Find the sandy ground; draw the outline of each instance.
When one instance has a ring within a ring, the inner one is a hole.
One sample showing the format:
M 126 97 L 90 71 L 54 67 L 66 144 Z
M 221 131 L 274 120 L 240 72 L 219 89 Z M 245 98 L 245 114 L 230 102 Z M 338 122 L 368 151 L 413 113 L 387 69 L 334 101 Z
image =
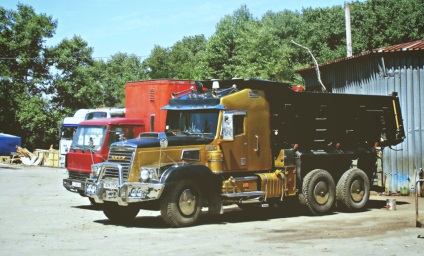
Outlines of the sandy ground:
M 411 196 L 388 197 L 372 195 L 366 210 L 358 213 L 335 212 L 325 216 L 313 216 L 291 205 L 281 209 L 261 209 L 257 211 L 244 211 L 234 206 L 227 206 L 223 215 L 214 217 L 203 215 L 199 224 L 194 227 L 176 229 L 167 227 L 159 216 L 159 212 L 142 210 L 131 226 L 115 225 L 109 222 L 100 209 L 91 206 L 88 199 L 67 191 L 62 185 L 62 180 L 66 175 L 66 169 L 0 164 L 0 255 L 132 255 L 232 255 L 236 254 L 251 255 L 424 255 L 424 228 L 417 228 L 415 218 L 415 198 Z M 386 198 L 396 198 L 396 210 L 387 211 Z M 420 218 L 424 220 L 424 198 L 419 198 L 419 208 Z

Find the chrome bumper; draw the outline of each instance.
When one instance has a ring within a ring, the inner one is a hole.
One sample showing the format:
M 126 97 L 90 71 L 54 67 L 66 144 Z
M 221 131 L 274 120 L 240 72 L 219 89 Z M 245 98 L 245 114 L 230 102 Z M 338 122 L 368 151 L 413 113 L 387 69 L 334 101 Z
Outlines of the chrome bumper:
M 84 192 L 85 190 L 85 181 L 71 179 L 69 178 L 65 178 L 67 179 L 63 179 L 63 186 L 68 190 L 72 192 Z
M 105 167 L 102 167 L 97 178 L 90 178 L 85 181 L 84 191 L 85 195 L 94 199 L 96 203 L 103 203 L 106 201 L 116 202 L 122 206 L 126 206 L 131 203 L 136 203 L 159 199 L 165 187 L 165 184 L 159 183 L 124 182 L 122 178 L 122 168 L 120 164 L 116 164 L 116 167 L 119 171 L 119 179 L 102 179 Z M 105 163 L 106 167 L 107 164 L 110 168 L 110 163 Z

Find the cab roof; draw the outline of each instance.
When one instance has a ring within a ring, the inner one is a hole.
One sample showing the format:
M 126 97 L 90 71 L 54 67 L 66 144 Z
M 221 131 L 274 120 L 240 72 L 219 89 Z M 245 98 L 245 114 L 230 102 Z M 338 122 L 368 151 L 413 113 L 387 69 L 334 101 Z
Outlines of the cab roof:
M 215 80 L 196 81 L 191 91 L 181 96 L 170 99 L 169 104 L 163 107 L 162 109 L 169 110 L 184 110 L 207 109 L 225 109 L 225 107 L 220 104 L 222 97 L 229 95 L 237 91 L 248 88 L 254 90 L 264 90 L 270 97 L 273 95 L 279 95 L 293 92 L 290 84 L 261 79 L 253 79 L 248 79 Z M 215 88 L 213 87 L 218 84 L 220 88 Z
M 79 123 L 79 125 L 138 125 L 142 126 L 146 125 L 143 119 L 135 118 L 100 118 L 96 119 L 86 120 Z

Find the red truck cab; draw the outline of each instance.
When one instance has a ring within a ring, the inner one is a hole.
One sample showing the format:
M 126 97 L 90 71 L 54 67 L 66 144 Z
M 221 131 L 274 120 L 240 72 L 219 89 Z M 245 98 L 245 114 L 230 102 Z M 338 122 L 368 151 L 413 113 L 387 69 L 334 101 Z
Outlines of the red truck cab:
M 143 132 L 159 132 L 164 131 L 167 111 L 160 109 L 167 104 L 172 95 L 177 95 L 191 90 L 193 86 L 193 82 L 186 80 L 156 79 L 158 80 L 151 80 L 127 82 L 125 86 L 125 118 L 104 118 L 82 121 L 79 125 L 69 150 L 66 156 L 65 165 L 68 171 L 69 177 L 63 179 L 63 186 L 68 190 L 72 192 L 77 192 L 84 197 L 84 191 L 85 181 L 89 176 L 91 172 L 91 165 L 102 162 L 107 161 L 110 144 L 120 139 L 131 139 L 136 137 Z
M 67 190 L 80 193 L 82 196 L 84 191 L 85 179 L 88 178 L 91 171 L 91 165 L 97 163 L 103 162 L 107 160 L 110 145 L 114 142 L 137 137 L 141 133 L 145 131 L 145 125 L 143 119 L 131 118 L 102 118 L 82 121 L 79 125 L 71 145 L 70 150 L 67 155 L 65 165 L 68 171 L 69 177 L 63 180 L 63 185 Z

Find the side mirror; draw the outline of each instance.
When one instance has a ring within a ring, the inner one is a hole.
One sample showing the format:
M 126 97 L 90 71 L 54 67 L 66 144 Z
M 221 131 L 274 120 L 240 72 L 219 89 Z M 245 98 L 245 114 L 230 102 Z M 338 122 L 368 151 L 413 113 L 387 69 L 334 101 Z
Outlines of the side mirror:
M 89 142 L 89 146 L 90 148 L 94 147 L 94 144 L 93 139 L 94 138 L 90 137 Z
M 233 118 L 233 114 L 231 113 L 223 113 L 223 116 L 221 124 L 221 134 L 222 140 L 231 141 L 235 140 L 234 139 L 234 135 Z

